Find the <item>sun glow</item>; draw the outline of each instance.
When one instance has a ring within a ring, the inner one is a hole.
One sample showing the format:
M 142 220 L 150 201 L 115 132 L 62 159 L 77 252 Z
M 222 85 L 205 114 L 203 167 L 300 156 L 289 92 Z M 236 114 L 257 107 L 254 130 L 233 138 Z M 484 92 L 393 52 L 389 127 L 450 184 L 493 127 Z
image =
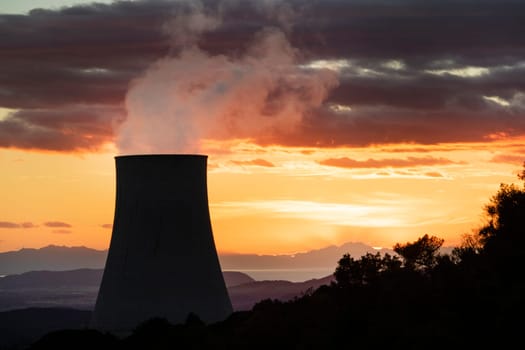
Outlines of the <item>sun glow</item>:
M 220 215 L 227 216 L 229 212 L 238 215 L 244 212 L 249 213 L 260 212 L 270 218 L 274 217 L 303 219 L 307 221 L 311 220 L 333 225 L 343 225 L 367 227 L 378 227 L 401 226 L 407 224 L 398 218 L 401 213 L 401 209 L 392 207 L 357 204 L 330 203 L 288 200 L 275 200 L 273 201 L 226 202 L 219 203 L 215 204 L 213 209 Z

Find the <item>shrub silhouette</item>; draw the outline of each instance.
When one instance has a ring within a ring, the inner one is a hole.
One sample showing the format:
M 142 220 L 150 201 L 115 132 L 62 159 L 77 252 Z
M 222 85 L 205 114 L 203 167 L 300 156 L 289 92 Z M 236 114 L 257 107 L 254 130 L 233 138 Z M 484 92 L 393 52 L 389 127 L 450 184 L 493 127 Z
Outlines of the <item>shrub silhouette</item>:
M 118 345 L 118 339 L 113 335 L 90 329 L 85 329 L 83 330 L 62 330 L 49 333 L 45 335 L 37 341 L 28 347 L 28 350 L 46 350 L 50 349 L 57 350 L 64 350 L 77 349 L 82 350 L 105 349 L 115 349 Z
M 430 237 L 426 234 L 414 242 L 402 245 L 398 243 L 394 245 L 393 250 L 402 257 L 404 267 L 410 269 L 425 271 L 432 268 L 437 264 L 438 252 L 444 241 L 443 239 L 433 236 Z

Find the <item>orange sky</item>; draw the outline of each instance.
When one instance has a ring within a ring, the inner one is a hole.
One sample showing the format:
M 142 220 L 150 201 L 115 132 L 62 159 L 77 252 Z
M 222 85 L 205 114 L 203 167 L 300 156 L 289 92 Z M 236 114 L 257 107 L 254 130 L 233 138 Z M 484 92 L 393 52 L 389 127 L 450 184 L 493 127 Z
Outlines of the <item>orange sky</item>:
M 522 140 L 505 139 L 488 143 L 422 145 L 400 145 L 360 148 L 321 148 L 262 147 L 243 141 L 207 142 L 204 147 L 209 166 L 208 187 L 213 228 L 218 251 L 226 252 L 277 254 L 298 252 L 350 241 L 359 241 L 373 246 L 390 247 L 397 242 L 412 241 L 426 233 L 445 238 L 445 245 L 458 245 L 462 234 L 469 233 L 482 222 L 482 209 L 501 182 L 516 182 L 516 174 L 521 167 L 519 151 Z M 52 244 L 73 246 L 80 245 L 101 249 L 107 249 L 112 230 L 102 225 L 112 224 L 115 192 L 114 157 L 117 153 L 110 145 L 104 153 L 66 154 L 0 150 L 0 167 L 2 171 L 0 184 L 1 202 L 0 252 Z

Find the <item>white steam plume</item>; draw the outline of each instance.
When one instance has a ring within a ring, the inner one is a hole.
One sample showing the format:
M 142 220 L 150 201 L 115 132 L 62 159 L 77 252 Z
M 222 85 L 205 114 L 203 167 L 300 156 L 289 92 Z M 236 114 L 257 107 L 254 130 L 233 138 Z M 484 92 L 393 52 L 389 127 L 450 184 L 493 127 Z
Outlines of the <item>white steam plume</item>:
M 172 35 L 179 50 L 176 56 L 163 58 L 148 68 L 143 75 L 132 82 L 126 97 L 127 119 L 120 127 L 117 143 L 120 153 L 199 153 L 202 139 L 250 138 L 255 140 L 277 129 L 286 130 L 297 126 L 306 112 L 321 105 L 330 89 L 338 84 L 336 72 L 328 70 L 307 70 L 298 66 L 298 50 L 292 47 L 283 32 L 276 28 L 266 28 L 258 32 L 249 48 L 241 56 L 210 55 L 196 45 L 202 33 L 217 28 L 221 22 L 220 18 L 205 12 L 201 5 L 192 4 L 183 15 L 176 16 L 166 27 L 173 31 Z

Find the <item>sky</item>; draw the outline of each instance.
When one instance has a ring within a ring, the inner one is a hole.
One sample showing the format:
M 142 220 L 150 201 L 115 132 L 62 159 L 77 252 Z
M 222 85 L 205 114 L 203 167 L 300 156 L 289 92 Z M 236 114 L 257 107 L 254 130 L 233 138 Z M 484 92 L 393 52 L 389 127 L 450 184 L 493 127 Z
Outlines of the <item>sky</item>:
M 387 248 L 431 234 L 445 239 L 445 245 L 455 245 L 483 224 L 483 208 L 502 183 L 514 183 L 525 159 L 525 6 L 523 1 L 497 0 L 390 0 L 292 0 L 226 0 L 186 1 L 152 0 L 88 2 L 63 0 L 3 1 L 0 5 L 0 233 L 0 251 L 42 247 L 50 244 L 108 249 L 115 202 L 115 155 L 145 153 L 195 153 L 208 155 L 208 190 L 215 243 L 220 252 L 286 254 L 354 241 Z

